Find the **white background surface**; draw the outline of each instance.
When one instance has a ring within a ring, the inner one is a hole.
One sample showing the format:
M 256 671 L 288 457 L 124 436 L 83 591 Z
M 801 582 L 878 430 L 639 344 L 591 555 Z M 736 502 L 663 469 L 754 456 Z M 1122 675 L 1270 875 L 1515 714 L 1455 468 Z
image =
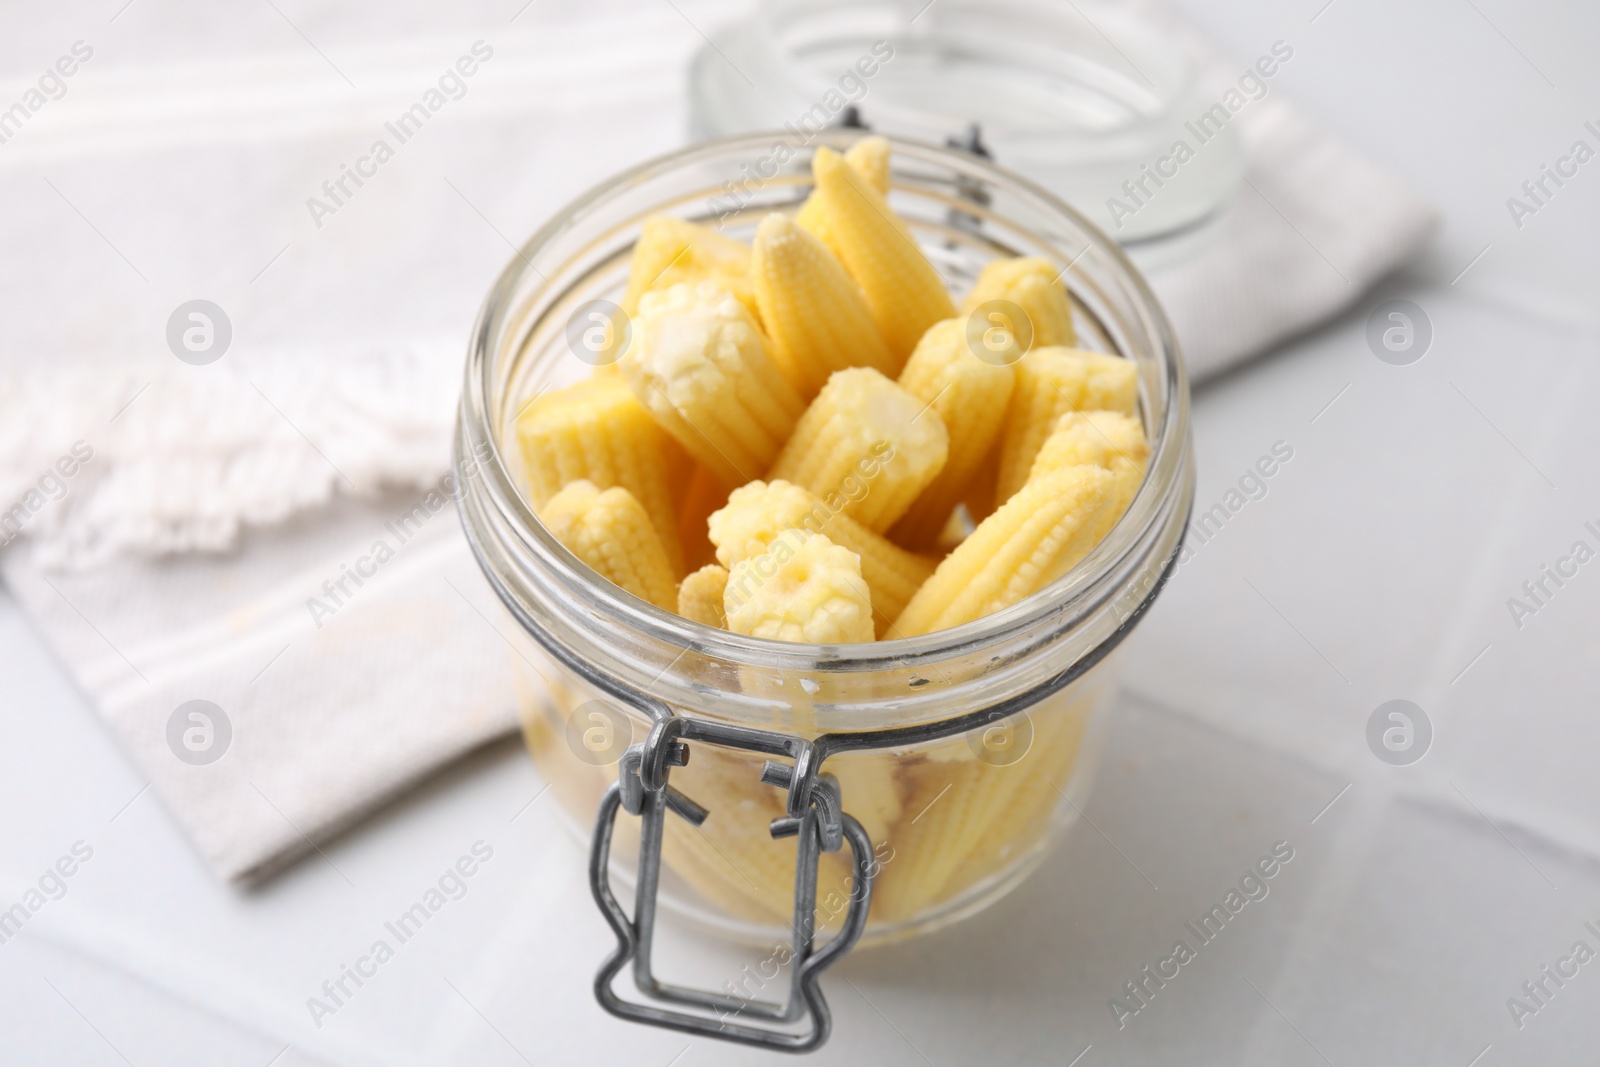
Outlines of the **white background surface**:
M 1195 404 L 1201 506 L 1211 504 L 1278 439 L 1296 450 L 1263 500 L 1250 504 L 1184 566 L 1128 648 L 1129 683 L 1086 825 L 1013 897 L 956 930 L 849 959 L 827 976 L 836 1035 L 817 1063 L 1227 1063 L 1566 1064 L 1592 1061 L 1600 1006 L 1600 961 L 1587 966 L 1519 1031 L 1504 1002 L 1600 921 L 1600 723 L 1600 561 L 1589 564 L 1519 630 L 1504 602 L 1600 520 L 1600 431 L 1590 411 L 1600 390 L 1592 296 L 1600 282 L 1600 161 L 1592 163 L 1519 231 L 1504 202 L 1600 118 L 1600 10 L 1577 4 L 1333 2 L 1188 6 L 1190 16 L 1243 62 L 1280 37 L 1297 49 L 1277 88 L 1435 199 L 1446 223 L 1423 264 L 1340 320 L 1200 393 Z M 515 744 L 485 753 L 259 890 L 240 893 L 210 877 L 10 602 L 0 599 L 0 902 L 9 903 L 80 838 L 95 855 L 21 936 L 0 946 L 0 1062 L 89 1064 L 748 1063 L 756 1053 L 615 1023 L 593 1004 L 588 981 L 610 941 L 582 882 L 582 858 Z M 191 56 L 180 43 L 204 37 L 212 61 L 251 52 L 299 63 L 309 45 L 265 2 L 223 12 L 160 0 L 121 1 L 6 11 L 1 76 L 27 78 L 79 37 L 96 41 L 95 73 Z M 126 304 L 128 336 L 155 329 L 192 279 L 158 279 L 159 295 L 84 283 L 124 268 L 87 229 L 80 249 L 6 251 L 7 293 L 26 280 L 46 310 L 3 296 L 8 346 L 59 356 L 87 340 L 48 316 L 77 291 L 101 308 Z M 331 15 L 310 4 L 278 4 L 308 38 L 341 60 L 376 42 L 411 42 L 427 72 L 518 14 L 515 1 L 395 12 L 376 4 Z M 474 202 L 505 233 L 520 237 L 568 195 L 680 133 L 618 118 L 625 137 L 597 136 L 592 157 L 530 160 L 540 190 L 465 168 Z M 1278 839 L 1297 849 L 1271 890 L 1119 1032 L 1105 1004 Z M 495 854 L 454 901 L 319 1030 L 304 1003 L 478 839 Z M 137 261 L 199 264 L 245 283 L 300 224 L 297 199 L 261 221 L 259 248 L 207 248 L 202 225 L 109 235 Z M 462 333 L 506 248 L 459 218 L 459 255 L 414 304 L 410 329 Z M 1425 309 L 1435 333 L 1427 358 L 1406 368 L 1381 364 L 1365 345 L 1365 318 L 1382 296 L 1404 295 Z M 1413 768 L 1388 768 L 1366 749 L 1367 715 L 1395 696 L 1423 705 L 1437 730 L 1433 750 Z M 258 306 L 279 308 L 267 335 L 358 320 L 363 294 L 297 292 L 291 268 Z M 700 37 L 671 7 L 645 3 L 630 17 L 656 21 L 662 48 L 685 59 Z M 623 69 L 600 34 L 564 30 L 589 43 L 571 56 L 571 84 Z M 541 1 L 496 40 L 504 55 L 573 14 Z M 713 984 L 737 971 L 735 957 L 670 941 L 662 947 Z M 195 182 L 196 219 L 226 209 L 232 190 Z M 61 210 L 50 191 L 10 189 L 12 211 Z M 339 84 L 312 54 L 307 76 Z M 679 5 L 706 26 L 720 11 Z

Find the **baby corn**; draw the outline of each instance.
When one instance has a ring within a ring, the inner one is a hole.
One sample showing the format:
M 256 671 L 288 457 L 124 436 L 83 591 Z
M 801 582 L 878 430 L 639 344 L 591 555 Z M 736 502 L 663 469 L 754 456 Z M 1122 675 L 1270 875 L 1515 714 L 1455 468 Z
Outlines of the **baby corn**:
M 799 421 L 767 477 L 792 482 L 829 501 L 835 493 L 843 497 L 841 511 L 874 532 L 883 532 L 899 519 L 946 464 L 949 448 L 949 434 L 932 407 L 871 368 L 854 368 L 835 372 Z
M 677 608 L 678 614 L 692 621 L 719 628 L 726 628 L 726 617 L 724 599 L 729 573 L 723 566 L 710 564 L 686 576 L 678 591 Z
M 833 150 L 819 147 L 813 159 L 813 171 L 824 206 L 828 227 L 841 258 L 863 290 L 875 321 L 895 360 L 903 363 L 929 326 L 956 313 L 942 280 L 914 240 L 907 225 L 893 213 L 884 196 Z
M 620 376 L 604 375 L 538 397 L 518 416 L 516 427 L 532 505 L 539 509 L 566 484 L 583 478 L 602 490 L 617 486 L 627 489 L 644 507 L 666 551 L 675 576 L 686 570 L 676 521 L 677 505 L 693 465 L 689 456 L 638 401 Z
M 1114 501 L 1108 516 L 1111 525 L 1126 511 L 1144 477 L 1150 449 L 1140 422 L 1117 411 L 1067 412 L 1058 420 L 1052 433 L 1041 448 L 1028 475 L 1029 481 L 1054 471 L 1077 465 L 1097 466 L 1110 471 L 1114 479 Z
M 768 355 L 760 328 L 745 307 L 715 283 L 704 281 L 646 294 L 641 298 L 632 342 L 620 361 L 624 377 L 636 396 L 683 447 L 725 484 L 738 485 L 760 476 L 779 453 L 805 405 Z
M 1108 410 L 1133 415 L 1137 398 L 1137 369 L 1131 361 L 1106 354 L 1059 347 L 1049 347 L 1030 350 L 1016 365 L 1017 377 L 1000 454 L 995 503 L 1002 503 L 1022 487 L 1040 448 L 1061 414 L 1078 410 Z
M 1019 257 L 992 261 L 984 268 L 974 286 L 960 306 L 962 314 L 969 315 L 985 302 L 1003 300 L 1016 304 L 1027 315 L 1031 328 L 1023 339 L 1027 347 L 1069 346 L 1076 342 L 1070 300 L 1056 268 L 1051 262 L 1040 257 Z M 1022 327 L 1016 326 L 1014 332 L 1022 333 Z
M 769 483 L 757 481 L 732 492 L 725 507 L 710 516 L 709 531 L 720 561 L 727 567 L 766 552 L 784 530 L 797 529 L 820 534 L 858 556 L 861 575 L 870 591 L 877 633 L 881 636 L 935 569 L 934 561 L 899 547 L 838 511 L 844 497 L 836 497 L 832 505 L 801 487 L 782 480 Z
M 857 555 L 829 541 L 827 537 L 791 528 L 775 539 L 768 551 L 733 565 L 724 596 L 728 628 L 737 633 L 776 640 L 821 644 L 841 644 L 873 641 L 874 631 L 869 589 L 862 579 Z
M 890 145 L 885 137 L 871 136 L 858 141 L 845 152 L 843 158 L 879 193 L 887 196 L 890 186 Z M 837 256 L 838 250 L 832 234 L 828 228 L 826 212 L 821 197 L 814 191 L 807 199 L 796 217 L 796 222 L 817 237 Z
M 772 213 L 761 222 L 753 247 L 752 270 L 762 321 L 771 342 L 771 356 L 806 400 L 813 398 L 833 371 L 855 366 L 869 366 L 889 374 L 896 363 L 878 331 L 861 289 L 822 243 L 786 216 Z
M 869 185 L 885 196 L 889 193 L 891 178 L 890 164 L 891 148 L 888 139 L 882 136 L 869 136 L 856 142 L 844 154 L 843 159 L 867 180 Z
M 1047 834 L 1052 810 L 1062 801 L 1057 788 L 1070 772 L 1077 759 L 1088 714 L 1078 707 L 1055 701 L 1033 711 L 1028 726 L 1034 736 L 1025 756 L 1015 763 L 988 763 L 975 758 L 965 738 L 927 753 L 930 758 L 904 768 L 905 810 L 914 816 L 896 824 L 893 840 L 897 862 L 887 866 L 874 890 L 874 916 L 888 922 L 909 919 L 933 903 L 948 899 L 999 868 L 993 856 L 1025 850 Z
M 824 766 L 825 771 L 835 776 L 840 785 L 843 810 L 859 820 L 874 845 L 884 843 L 904 810 L 902 788 L 896 774 L 897 757 L 879 752 L 843 753 L 828 760 Z
M 666 289 L 680 283 L 710 280 L 732 293 L 754 314 L 759 314 L 750 275 L 751 249 L 711 229 L 673 216 L 657 215 L 645 219 L 631 259 L 628 283 L 621 305 L 624 312 L 631 316 L 637 312 L 640 299 L 646 292 Z
M 897 635 L 914 636 L 970 622 L 1016 603 L 1045 587 L 1090 552 L 1103 529 L 1103 514 L 1114 504 L 1113 475 L 1099 467 L 1077 466 L 1044 474 L 1014 495 L 947 556 L 894 623 Z
M 677 588 L 665 551 L 643 507 L 627 490 L 617 486 L 603 491 L 588 481 L 580 480 L 570 483 L 538 509 L 537 514 L 554 537 L 602 577 L 656 606 L 671 610 L 677 606 Z
M 949 432 L 948 461 L 890 532 L 895 542 L 913 548 L 925 548 L 937 542 L 953 510 L 962 500 L 999 435 L 1013 388 L 1015 373 L 1005 351 L 994 363 L 977 357 L 968 345 L 964 318 L 953 318 L 936 323 L 922 338 L 899 378 L 900 386 L 933 408 Z M 1015 349 L 1015 340 L 1003 332 L 1002 337 Z

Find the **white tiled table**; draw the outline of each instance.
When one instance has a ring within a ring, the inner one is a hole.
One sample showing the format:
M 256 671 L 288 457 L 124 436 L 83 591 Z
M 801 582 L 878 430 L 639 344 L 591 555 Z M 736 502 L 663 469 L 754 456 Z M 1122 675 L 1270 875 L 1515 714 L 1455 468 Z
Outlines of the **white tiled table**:
M 1591 307 L 1599 283 L 1600 163 L 1592 164 L 1519 232 L 1503 202 L 1600 116 L 1600 12 L 1574 4 L 1422 3 L 1402 11 L 1368 0 L 1276 6 L 1259 0 L 1190 13 L 1241 57 L 1282 36 L 1298 48 L 1281 88 L 1423 189 L 1443 207 L 1447 224 L 1425 262 L 1386 292 L 1416 301 L 1434 325 L 1432 351 L 1408 368 L 1379 363 L 1363 339 L 1374 296 L 1344 318 L 1201 392 L 1195 407 L 1202 507 L 1280 439 L 1295 449 L 1265 499 L 1249 504 L 1181 570 L 1128 648 L 1129 695 L 1121 702 L 1088 819 L 1030 882 L 991 911 L 950 931 L 848 959 L 826 978 L 837 1030 L 820 1063 L 1548 1064 L 1589 1062 L 1600 1011 L 1600 962 L 1589 963 L 1518 1029 L 1505 1002 L 1600 925 L 1600 720 L 1600 560 L 1589 564 L 1518 630 L 1505 600 L 1600 522 L 1600 369 Z M 22 935 L 0 946 L 0 1062 L 89 1064 L 744 1063 L 752 1052 L 613 1022 L 591 1001 L 589 978 L 611 940 L 587 896 L 579 853 L 530 767 L 512 742 L 470 761 L 256 892 L 220 886 L 201 865 L 8 599 L 0 598 L 0 900 L 9 902 L 79 839 L 94 853 Z M 1280 839 L 1296 850 L 1270 887 L 1120 1030 L 1106 1005 Z M 477 840 L 495 851 L 455 900 L 318 1029 L 305 1004 Z M 1368 714 L 1396 696 L 1421 704 L 1436 727 L 1432 751 L 1414 767 L 1387 767 L 1365 745 Z M 669 935 L 661 950 L 713 983 L 738 971 L 735 955 Z M 158 40 L 161 0 L 144 0 L 122 18 L 150 18 L 140 40 Z

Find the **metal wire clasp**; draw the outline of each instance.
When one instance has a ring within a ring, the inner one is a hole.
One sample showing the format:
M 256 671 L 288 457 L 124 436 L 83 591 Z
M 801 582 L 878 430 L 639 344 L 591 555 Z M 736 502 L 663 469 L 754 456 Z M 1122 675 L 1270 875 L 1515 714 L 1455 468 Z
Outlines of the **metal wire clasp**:
M 620 763 L 618 781 L 608 788 L 600 804 L 590 857 L 590 885 L 596 901 L 619 942 L 596 976 L 595 995 L 603 1008 L 618 1017 L 774 1050 L 806 1053 L 823 1045 L 831 1030 L 831 1013 L 818 984 L 819 975 L 858 941 L 866 925 L 874 869 L 871 842 L 860 823 L 843 811 L 839 785 L 832 775 L 817 773 L 818 762 L 810 744 L 792 736 L 667 715 L 656 720 L 646 742 L 628 747 Z M 795 759 L 794 766 L 767 760 L 759 780 L 789 791 L 788 814 L 772 820 L 769 830 L 774 838 L 797 838 L 792 955 L 788 995 L 781 1004 L 664 984 L 652 974 L 652 952 L 665 814 L 669 809 L 696 827 L 716 815 L 669 785 L 670 768 L 688 764 L 690 740 Z M 839 850 L 847 841 L 852 852 L 854 877 L 842 931 L 818 951 L 814 942 L 819 853 Z M 619 808 L 642 819 L 634 915 L 630 918 L 611 889 L 609 878 L 610 849 Z M 624 1000 L 612 989 L 614 979 L 631 959 L 636 989 L 653 1003 Z M 798 1032 L 731 1021 L 742 1015 L 780 1025 L 808 1019 L 808 1027 Z M 662 1005 L 683 1005 L 700 1010 L 691 1013 Z

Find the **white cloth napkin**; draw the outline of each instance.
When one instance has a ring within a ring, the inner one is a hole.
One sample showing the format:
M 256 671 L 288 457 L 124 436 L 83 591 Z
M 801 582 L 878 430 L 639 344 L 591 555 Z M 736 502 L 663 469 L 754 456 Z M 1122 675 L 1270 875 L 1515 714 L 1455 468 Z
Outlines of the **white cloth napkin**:
M 516 242 L 589 183 L 673 144 L 684 127 L 683 67 L 702 38 L 674 8 L 601 6 L 583 15 L 534 9 L 514 25 L 462 30 L 458 40 L 401 41 L 309 51 L 150 69 L 118 63 L 111 48 L 0 153 L 0 190 L 17 209 L 0 222 L 6 248 L 54 248 L 54 270 L 8 256 L 1 278 L 22 311 L 0 324 L 0 469 L 0 510 L 22 504 L 20 538 L 0 556 L 6 582 L 209 863 L 223 879 L 254 879 L 299 856 L 450 760 L 515 728 L 504 617 L 474 568 L 451 504 L 440 495 L 465 334 L 482 293 Z M 1275 96 L 1239 115 L 1250 179 L 1187 259 L 1149 268 L 1198 378 L 1245 358 L 1343 308 L 1416 249 L 1431 225 L 1427 205 Z M 495 50 L 464 93 L 334 216 L 316 226 L 303 203 L 480 38 Z M 218 301 L 233 319 L 233 347 L 217 364 L 192 368 L 167 353 L 163 331 L 172 308 L 197 296 Z M 720 17 L 705 5 L 685 6 L 697 23 Z M 1219 77 L 1234 66 L 1208 58 Z
M 1234 366 L 1344 310 L 1420 250 L 1438 221 L 1431 205 L 1408 186 L 1305 117 L 1272 81 L 1259 80 L 1268 95 L 1245 103 L 1232 119 L 1248 158 L 1243 182 L 1218 216 L 1176 247 L 1146 255 L 1135 249 L 1132 258 L 1142 267 L 1174 326 L 1194 382 Z M 1210 100 L 1238 99 L 1239 77 L 1256 57 L 1229 58 L 1161 5 L 1139 1 L 1135 6 L 1178 38 L 1195 58 Z

